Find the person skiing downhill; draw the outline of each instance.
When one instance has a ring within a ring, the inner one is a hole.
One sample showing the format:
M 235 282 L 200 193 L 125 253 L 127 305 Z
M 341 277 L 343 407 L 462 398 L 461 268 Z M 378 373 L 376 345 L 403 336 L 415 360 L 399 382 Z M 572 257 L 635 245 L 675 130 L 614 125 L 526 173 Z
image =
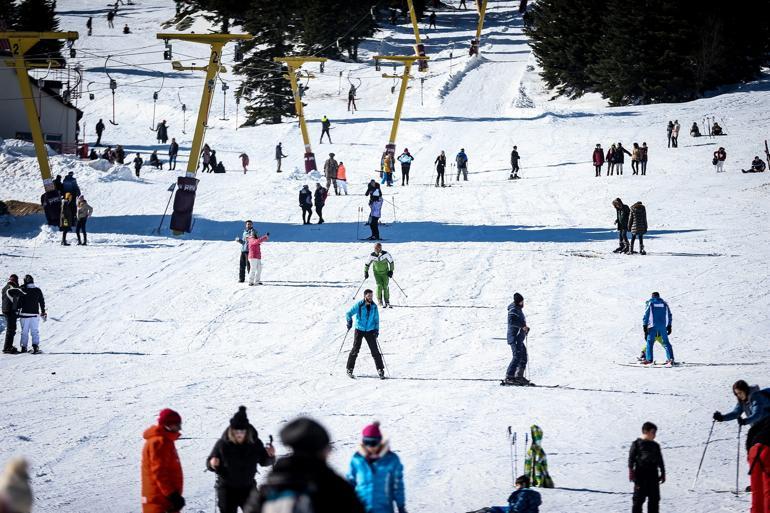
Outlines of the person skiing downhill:
M 519 179 L 518 173 L 519 169 L 519 162 L 520 158 L 519 154 L 517 150 L 517 146 L 514 146 L 511 155 L 511 162 L 512 170 L 509 179 Z
M 600 144 L 597 144 L 592 156 L 593 164 L 595 168 L 595 177 L 600 177 L 602 168 L 605 161 L 604 158 L 604 153 L 602 148 Z
M 524 373 L 527 362 L 527 350 L 524 342 L 530 329 L 527 325 L 525 316 L 523 312 L 524 302 L 524 298 L 520 293 L 515 292 L 513 301 L 508 307 L 508 322 L 507 341 L 511 348 L 512 354 L 512 359 L 507 369 L 505 378 L 502 384 L 507 385 L 515 385 L 522 386 L 531 385 L 531 382 L 524 377 Z
M 181 464 L 175 446 L 175 442 L 181 435 L 182 418 L 178 413 L 170 409 L 164 409 L 160 413 L 156 424 L 145 430 L 143 435 L 145 442 L 142 452 L 141 473 L 142 513 L 178 513 L 185 507 L 185 501 L 183 497 L 183 476 Z
M 372 267 L 377 288 L 377 300 L 379 306 L 390 307 L 389 298 L 389 279 L 393 276 L 394 268 L 394 261 L 390 253 L 382 249 L 382 244 L 378 242 L 374 246 L 374 250 L 369 256 L 364 267 L 364 279 L 368 279 L 370 266 Z
M 634 489 L 632 501 L 632 513 L 642 513 L 645 499 L 648 503 L 647 508 L 648 513 L 658 513 L 659 509 L 660 493 L 659 485 L 665 482 L 666 478 L 664 462 L 659 444 L 654 441 L 657 433 L 657 426 L 651 422 L 645 422 L 642 427 L 642 436 L 634 441 L 631 445 L 628 458 L 629 480 L 634 483 Z
M 376 421 L 362 429 L 362 440 L 357 452 L 352 457 L 347 475 L 347 480 L 355 489 L 358 496 L 368 513 L 393 513 L 395 504 L 398 513 L 406 513 L 403 471 L 403 466 L 398 455 L 390 450 L 388 441 L 384 439 L 379 427 L 380 423 Z
M 20 339 L 21 353 L 26 353 L 29 335 L 31 332 L 32 344 L 32 353 L 37 354 L 40 352 L 39 347 L 40 343 L 39 330 L 40 317 L 45 321 L 47 317 L 44 298 L 42 291 L 34 284 L 34 278 L 29 274 L 24 277 L 21 289 L 22 293 L 20 304 L 19 318 L 21 323 L 21 335 Z
M 326 134 L 328 139 L 329 143 L 331 143 L 330 130 L 330 122 L 328 118 L 324 115 L 321 120 L 322 127 L 322 131 L 321 136 L 319 141 L 319 145 L 322 141 L 324 134 Z
M 746 440 L 746 448 L 748 452 L 755 443 L 756 437 L 770 435 L 770 389 L 760 389 L 758 385 L 750 386 L 743 380 L 738 380 L 733 384 L 732 391 L 737 400 L 735 407 L 730 412 L 723 414 L 717 410 L 713 415 L 713 420 L 720 422 L 736 420 L 740 426 L 749 425 L 750 427 Z
M 630 212 L 630 208 L 622 202 L 621 198 L 617 198 L 611 203 L 616 210 L 616 218 L 615 222 L 619 235 L 619 247 L 612 252 L 616 253 L 626 253 L 629 248 L 629 242 L 627 236 L 628 223 Z
M 645 312 L 643 318 L 643 330 L 646 341 L 646 359 L 641 363 L 648 364 L 653 364 L 653 348 L 656 337 L 660 336 L 666 353 L 666 365 L 675 365 L 672 347 L 668 338 L 672 331 L 672 315 L 669 306 L 660 296 L 659 292 L 653 292 L 650 299 L 646 302 Z
M 346 314 L 346 320 L 348 332 L 353 326 L 353 316 L 356 316 L 356 322 L 353 342 L 353 346 L 349 355 L 346 368 L 348 377 L 354 378 L 353 373 L 356 361 L 363 339 L 365 339 L 368 345 L 374 360 L 378 375 L 381 379 L 385 379 L 384 365 L 377 341 L 379 333 L 379 314 L 377 306 L 373 300 L 373 291 L 367 288 L 364 292 L 364 298 L 354 304 Z

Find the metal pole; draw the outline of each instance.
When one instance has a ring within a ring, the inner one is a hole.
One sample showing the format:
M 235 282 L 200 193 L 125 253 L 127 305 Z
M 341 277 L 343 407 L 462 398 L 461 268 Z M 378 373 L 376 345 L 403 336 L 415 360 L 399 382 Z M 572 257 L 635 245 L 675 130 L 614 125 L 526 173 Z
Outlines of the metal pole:
M 708 435 L 706 443 L 704 444 L 704 448 L 697 471 L 690 490 L 694 490 L 702 465 L 704 461 L 706 452 L 711 439 L 714 427 L 716 420 L 713 420 Z
M 379 339 L 377 337 L 376 341 L 378 349 L 379 352 L 382 360 L 386 375 L 389 377 L 391 376 L 389 370 L 385 361 L 384 355 L 379 343 Z
M 390 279 L 394 281 L 394 282 L 400 290 L 405 297 L 406 298 L 408 298 L 407 294 L 404 291 L 396 281 L 395 278 L 391 277 Z
M 345 334 L 337 354 L 335 357 L 334 363 L 330 372 L 330 375 L 333 375 L 334 371 L 334 367 L 335 368 L 338 361 L 339 356 L 341 353 L 344 346 L 344 344 L 348 335 L 350 331 L 350 329 L 348 329 Z
M 353 299 L 355 299 L 358 293 L 361 289 L 363 285 L 366 280 L 366 277 L 361 283 L 353 297 Z
M 738 426 L 737 444 L 736 465 L 736 470 L 735 493 L 738 494 L 739 492 L 739 479 L 740 457 L 740 450 L 741 432 L 742 426 L 740 423 Z
M 509 424 L 508 429 L 508 438 L 510 441 L 509 447 L 512 478 L 512 486 L 514 485 L 515 481 L 514 457 L 513 441 L 515 440 L 515 436 L 512 432 L 512 428 Z
M 202 147 L 213 94 L 215 76 L 219 73 L 220 67 L 220 57 L 224 43 L 214 42 L 210 44 L 210 55 L 208 64 L 206 68 L 206 74 L 205 83 L 199 106 L 198 114 L 186 172 L 186 177 L 195 177 Z
M 174 190 L 176 186 L 176 183 L 173 183 L 168 189 L 170 193 L 171 193 L 162 217 L 158 228 L 157 229 L 157 233 L 160 234 L 160 231 L 171 201 L 173 197 Z
M 358 241 L 359 237 L 360 219 L 361 218 L 362 208 L 360 205 L 358 208 L 358 213 L 356 227 L 356 238 Z

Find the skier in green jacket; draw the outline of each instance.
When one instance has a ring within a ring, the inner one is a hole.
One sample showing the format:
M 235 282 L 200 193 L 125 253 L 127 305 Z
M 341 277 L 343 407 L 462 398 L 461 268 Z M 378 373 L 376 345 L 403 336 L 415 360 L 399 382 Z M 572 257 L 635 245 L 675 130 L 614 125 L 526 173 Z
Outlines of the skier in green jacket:
M 377 287 L 377 297 L 379 306 L 390 307 L 389 300 L 389 279 L 393 276 L 394 266 L 394 262 L 391 254 L 382 249 L 382 244 L 378 242 L 374 245 L 374 250 L 370 255 L 366 262 L 364 276 L 368 279 L 370 266 L 372 266 Z

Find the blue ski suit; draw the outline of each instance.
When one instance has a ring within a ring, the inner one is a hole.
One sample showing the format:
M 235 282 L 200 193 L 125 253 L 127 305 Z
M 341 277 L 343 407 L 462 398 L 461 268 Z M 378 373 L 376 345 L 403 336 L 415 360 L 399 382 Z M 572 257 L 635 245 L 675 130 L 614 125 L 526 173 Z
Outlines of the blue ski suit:
M 508 307 L 508 319 L 507 342 L 511 346 L 512 358 L 506 373 L 506 378 L 514 378 L 517 368 L 525 368 L 528 360 L 526 347 L 524 341 L 526 337 L 526 333 L 522 328 L 526 327 L 526 320 L 523 311 L 515 303 L 511 303 Z
M 352 484 L 367 513 L 394 513 L 394 504 L 399 512 L 405 512 L 405 496 L 403 476 L 403 467 L 398 456 L 392 452 L 384 444 L 380 457 L 373 459 L 368 459 L 362 452 L 366 451 L 362 447 L 352 458 L 347 476 L 347 480 Z
M 653 297 L 647 301 L 645 312 L 643 318 L 643 326 L 646 338 L 646 352 L 645 356 L 648 361 L 653 361 L 653 349 L 656 336 L 661 336 L 667 359 L 673 361 L 674 357 L 672 347 L 667 336 L 672 324 L 672 315 L 668 305 L 664 300 L 658 297 Z

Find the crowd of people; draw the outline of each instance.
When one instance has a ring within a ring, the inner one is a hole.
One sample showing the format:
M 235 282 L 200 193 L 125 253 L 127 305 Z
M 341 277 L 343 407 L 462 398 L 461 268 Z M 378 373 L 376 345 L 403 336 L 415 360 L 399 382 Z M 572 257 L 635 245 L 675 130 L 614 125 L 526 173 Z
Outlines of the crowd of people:
M 633 175 L 646 175 L 648 156 L 648 148 L 646 142 L 643 142 L 641 146 L 636 142 L 633 143 L 632 151 L 630 152 L 625 148 L 621 142 L 612 144 L 605 154 L 601 144 L 597 144 L 593 152 L 592 161 L 595 168 L 595 176 L 600 178 L 603 165 L 607 163 L 607 176 L 612 176 L 615 174 L 622 177 L 626 154 L 631 158 L 631 167 Z

